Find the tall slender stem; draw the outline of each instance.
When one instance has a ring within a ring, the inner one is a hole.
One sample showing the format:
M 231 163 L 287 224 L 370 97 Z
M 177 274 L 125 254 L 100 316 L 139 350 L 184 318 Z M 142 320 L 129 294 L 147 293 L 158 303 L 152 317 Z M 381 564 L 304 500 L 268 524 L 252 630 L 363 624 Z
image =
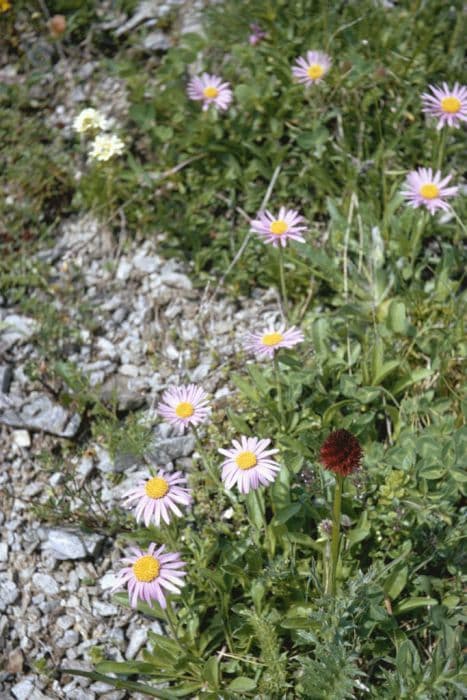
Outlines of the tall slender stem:
M 284 266 L 284 256 L 283 249 L 281 245 L 279 245 L 279 264 L 280 284 L 281 292 L 284 314 L 287 321 L 289 311 L 287 294 L 285 281 Z
M 214 470 L 210 462 L 202 445 L 200 437 L 196 426 L 192 425 L 193 432 L 195 437 L 197 451 L 199 452 L 203 466 L 209 474 L 215 484 L 219 484 L 219 476 Z
M 173 636 L 174 640 L 181 650 L 185 656 L 186 652 L 187 654 L 187 649 L 183 646 L 179 639 L 176 627 L 172 617 L 172 609 L 170 603 L 169 603 L 164 611 L 166 620 L 169 626 Z
M 259 489 L 253 489 L 253 496 L 256 502 L 261 515 L 262 520 L 265 532 L 265 542 L 266 548 L 268 555 L 268 559 L 271 559 L 273 554 L 270 540 L 269 535 L 268 526 L 266 518 L 265 507 L 263 508 L 258 490 Z
M 336 579 L 337 565 L 339 553 L 341 506 L 342 494 L 344 477 L 340 475 L 336 475 L 336 482 L 334 495 L 333 512 L 332 538 L 331 543 L 331 570 L 330 583 L 328 592 L 335 596 L 336 590 Z
M 277 400 L 280 417 L 280 423 L 282 429 L 285 422 L 284 417 L 284 413 L 282 395 L 282 387 L 280 377 L 278 358 L 277 351 L 274 355 L 274 371 L 276 384 L 277 394 Z
M 445 126 L 439 132 L 438 144 L 436 164 L 436 170 L 440 170 L 443 162 L 446 143 L 446 132 L 447 130 Z

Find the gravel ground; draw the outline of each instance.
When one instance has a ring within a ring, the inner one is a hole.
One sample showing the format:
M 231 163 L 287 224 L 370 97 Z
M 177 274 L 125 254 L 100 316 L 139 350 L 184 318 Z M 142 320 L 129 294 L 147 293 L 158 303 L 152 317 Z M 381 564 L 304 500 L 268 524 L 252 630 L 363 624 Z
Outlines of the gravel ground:
M 215 304 L 209 301 L 212 289 L 197 289 L 189 272 L 179 261 L 162 259 L 157 253 L 157 241 L 127 241 L 123 253 L 96 220 L 88 217 L 65 223 L 55 249 L 40 252 L 41 258 L 52 262 L 52 279 L 57 289 L 73 287 L 93 310 L 93 331 L 82 328 L 76 341 L 70 344 L 67 360 L 74 363 L 87 375 L 96 392 L 105 398 L 117 391 L 120 410 L 128 412 L 138 408 L 154 431 L 153 459 L 135 459 L 124 453 L 113 460 L 101 444 L 82 439 L 82 417 L 77 410 L 61 408 L 46 381 L 31 381 L 24 370 L 29 362 L 38 359 L 34 336 L 38 323 L 13 307 L 0 307 L 0 389 L 0 443 L 4 461 L 0 476 L 2 506 L 0 516 L 0 649 L 5 658 L 0 675 L 1 698 L 91 700 L 96 697 L 108 700 L 126 697 L 125 693 L 86 679 L 63 676 L 56 682 L 39 675 L 35 663 L 44 658 L 55 667 L 91 668 L 90 651 L 98 645 L 108 659 L 119 660 L 136 658 L 151 628 L 160 632 L 159 623 L 116 606 L 110 597 L 114 566 L 122 553 L 111 538 L 98 534 L 85 534 L 76 526 L 49 525 L 39 520 L 31 506 L 45 503 L 52 492 L 60 493 L 67 472 L 72 467 L 78 483 L 99 494 L 107 507 L 118 506 L 121 493 L 137 481 L 147 462 L 189 471 L 194 445 L 192 436 L 177 436 L 157 419 L 154 407 L 165 387 L 185 381 L 201 382 L 212 394 L 214 407 L 222 407 L 232 389 L 227 380 L 232 367 L 237 367 L 242 335 L 260 320 L 265 324 L 280 317 L 275 291 L 261 291 L 252 298 L 233 301 L 219 295 Z M 41 455 L 53 453 L 58 443 L 69 446 L 66 468 L 45 469 Z M 56 305 L 72 323 L 79 323 L 78 310 L 72 306 L 63 309 L 58 297 Z M 123 480 L 115 486 L 115 472 L 124 471 Z M 83 503 L 77 495 L 71 504 L 78 509 Z

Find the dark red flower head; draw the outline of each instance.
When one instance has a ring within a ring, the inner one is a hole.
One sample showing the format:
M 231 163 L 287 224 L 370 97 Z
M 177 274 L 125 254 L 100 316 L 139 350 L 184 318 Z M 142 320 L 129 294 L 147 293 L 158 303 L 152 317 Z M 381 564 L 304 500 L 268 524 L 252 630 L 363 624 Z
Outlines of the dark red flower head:
M 322 445 L 320 451 L 320 459 L 325 468 L 344 477 L 359 469 L 363 455 L 362 448 L 357 438 L 351 433 L 344 429 L 340 429 L 331 432 Z

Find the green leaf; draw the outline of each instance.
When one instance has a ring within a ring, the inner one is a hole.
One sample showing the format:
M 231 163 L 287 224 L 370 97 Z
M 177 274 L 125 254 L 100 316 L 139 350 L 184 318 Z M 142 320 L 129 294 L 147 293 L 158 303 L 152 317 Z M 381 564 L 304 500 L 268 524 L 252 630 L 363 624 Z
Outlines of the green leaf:
M 403 391 L 413 384 L 421 381 L 431 376 L 433 372 L 429 369 L 419 369 L 412 372 L 399 380 L 392 388 L 392 393 L 397 394 Z
M 429 597 L 412 597 L 402 601 L 393 608 L 393 612 L 395 615 L 403 613 L 420 608 L 428 606 L 436 605 L 439 603 L 436 599 Z
M 391 360 L 393 361 L 388 361 L 383 364 L 379 369 L 376 375 L 373 376 L 372 385 L 377 385 L 381 383 L 389 374 L 399 367 L 400 363 L 399 360 Z
M 280 510 L 273 519 L 272 524 L 281 524 L 285 523 L 295 515 L 299 513 L 302 507 L 300 503 L 295 502 Z
M 393 600 L 398 597 L 407 584 L 408 576 L 408 568 L 406 565 L 401 568 L 397 568 L 393 570 L 384 583 L 384 591 L 387 597 Z
M 348 534 L 348 540 L 351 545 L 353 545 L 365 539 L 370 533 L 371 528 L 368 519 L 368 515 L 367 511 L 363 511 L 357 524 Z
M 246 692 L 254 690 L 256 687 L 256 682 L 252 679 L 246 677 L 240 676 L 234 680 L 229 684 L 228 689 L 233 692 Z
M 394 333 L 406 334 L 408 325 L 406 314 L 406 308 L 403 302 L 393 300 L 389 307 L 387 321 L 388 326 Z
M 203 676 L 213 690 L 219 688 L 219 658 L 215 656 L 211 656 L 208 660 L 205 665 L 203 673 Z

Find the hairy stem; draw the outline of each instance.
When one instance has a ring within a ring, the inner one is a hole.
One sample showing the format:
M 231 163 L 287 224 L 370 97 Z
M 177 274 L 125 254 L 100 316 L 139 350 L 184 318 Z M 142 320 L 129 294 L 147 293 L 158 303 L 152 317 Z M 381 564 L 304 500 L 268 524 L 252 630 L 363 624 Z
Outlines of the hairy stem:
M 339 553 L 340 531 L 341 505 L 344 476 L 336 475 L 336 482 L 334 495 L 333 510 L 332 541 L 331 539 L 331 575 L 329 580 L 329 584 L 327 592 L 335 596 L 336 590 L 336 579 L 337 565 Z
M 289 309 L 288 302 L 286 286 L 285 282 L 284 265 L 284 253 L 283 249 L 281 245 L 279 245 L 279 252 L 278 250 L 279 258 L 279 266 L 280 284 L 281 294 L 283 306 L 284 314 L 287 321 L 288 319 Z

